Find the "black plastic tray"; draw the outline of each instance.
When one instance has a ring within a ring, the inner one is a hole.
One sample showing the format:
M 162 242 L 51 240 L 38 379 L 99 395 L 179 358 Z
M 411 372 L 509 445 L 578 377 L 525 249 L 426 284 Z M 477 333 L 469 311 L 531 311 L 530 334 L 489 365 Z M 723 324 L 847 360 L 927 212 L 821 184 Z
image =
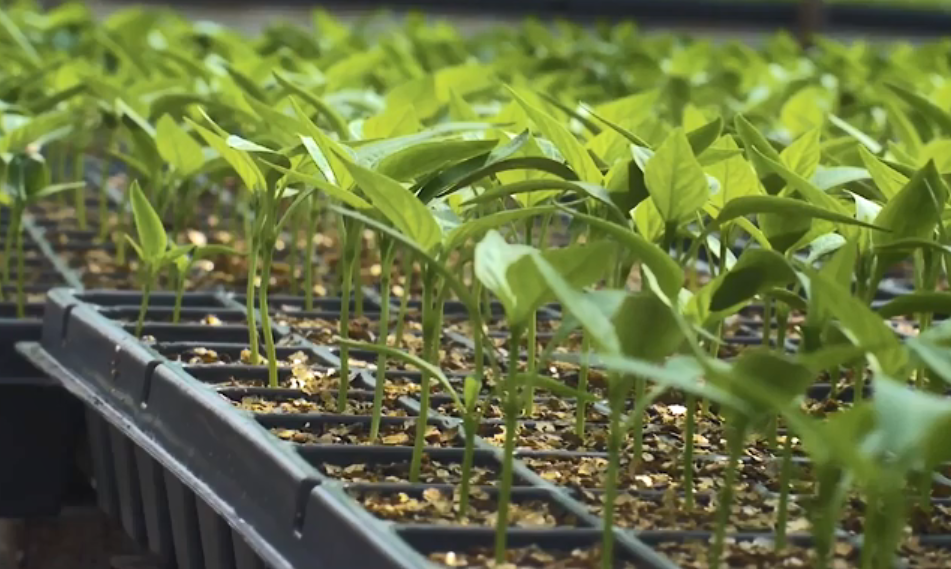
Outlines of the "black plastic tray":
M 82 430 L 82 411 L 79 402 L 19 354 L 15 349 L 16 342 L 40 340 L 43 303 L 27 303 L 24 318 L 17 318 L 16 304 L 12 297 L 16 288 L 10 285 L 3 288 L 8 300 L 0 303 L 0 464 L 0 518 L 19 518 L 54 515 L 59 512 L 75 478 L 74 458 Z M 75 283 L 73 277 L 56 261 L 43 237 L 43 230 L 29 217 L 24 222 L 24 249 L 29 255 L 26 265 L 30 270 L 41 272 L 40 280 L 31 282 L 26 288 L 27 293 L 41 293 L 51 288 Z M 0 220 L 0 231 L 5 231 L 8 221 L 4 214 Z M 15 264 L 11 264 L 11 278 L 15 273 Z
M 119 518 L 127 532 L 165 559 L 175 559 L 181 567 L 239 567 L 241 562 L 274 567 L 427 567 L 424 554 L 441 547 L 488 546 L 493 542 L 491 528 L 396 525 L 373 518 L 348 492 L 348 485 L 325 475 L 317 466 L 325 462 L 403 460 L 410 449 L 379 446 L 288 444 L 268 431 L 272 428 L 316 428 L 322 420 L 340 424 L 365 422 L 367 418 L 329 414 L 294 416 L 250 413 L 237 409 L 226 399 L 256 392 L 254 387 L 217 387 L 229 373 L 249 379 L 263 379 L 261 366 L 198 365 L 175 360 L 176 355 L 195 347 L 211 347 L 226 356 L 241 352 L 230 326 L 147 324 L 143 334 L 156 338 L 154 344 L 144 345 L 126 331 L 138 300 L 136 293 L 76 293 L 59 289 L 49 293 L 42 344 L 23 343 L 20 350 L 47 372 L 58 377 L 86 404 L 102 508 Z M 537 495 L 578 517 L 577 527 L 540 530 L 511 529 L 512 543 L 538 543 L 557 549 L 600 542 L 596 520 L 568 495 L 521 466 L 515 471 L 523 494 Z M 645 567 L 672 568 L 628 532 L 618 532 L 618 556 Z M 277 329 L 281 358 L 302 350 L 312 355 L 311 362 L 333 367 L 336 362 L 332 351 Z M 220 311 L 226 324 L 241 306 L 223 295 L 189 295 L 185 303 L 192 315 Z M 159 320 L 172 302 L 169 295 L 154 295 L 149 319 Z M 498 466 L 498 450 L 481 442 L 476 461 Z M 428 454 L 435 460 L 459 461 L 460 450 L 431 448 Z M 372 387 L 372 377 L 358 371 L 352 395 L 363 398 L 360 386 Z M 387 423 L 413 418 L 413 401 L 399 401 L 410 417 L 387 419 Z M 433 424 L 449 429 L 456 422 L 435 414 Z M 417 484 L 402 491 L 420 492 L 429 486 Z

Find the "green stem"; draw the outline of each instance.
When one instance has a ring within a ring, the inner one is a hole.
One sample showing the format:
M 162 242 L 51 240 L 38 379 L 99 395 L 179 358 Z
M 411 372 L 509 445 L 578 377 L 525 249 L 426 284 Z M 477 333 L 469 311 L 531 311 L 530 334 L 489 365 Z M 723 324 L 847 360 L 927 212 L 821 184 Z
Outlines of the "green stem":
M 401 260 L 401 273 L 404 277 L 403 295 L 401 297 L 396 329 L 395 334 L 395 347 L 399 348 L 402 344 L 405 324 L 408 310 L 408 304 L 411 293 L 413 278 L 413 255 L 408 251 L 404 251 Z
M 354 303 L 355 313 L 358 318 L 362 317 L 364 313 L 364 299 L 362 251 L 363 245 L 362 229 L 357 231 L 353 237 L 353 258 L 352 277 L 354 284 Z
M 341 315 L 339 325 L 339 336 L 345 339 L 349 338 L 351 293 L 352 287 L 352 261 L 345 245 L 345 252 L 341 260 L 342 273 L 341 294 Z M 338 393 L 337 412 L 341 414 L 346 410 L 349 385 L 349 346 L 340 345 L 340 379 Z
M 632 459 L 631 464 L 632 469 L 637 470 L 639 467 L 643 452 L 644 412 L 637 412 L 634 417 L 634 422 L 632 427 L 633 433 Z M 646 380 L 642 377 L 636 377 L 634 381 L 635 387 L 634 400 L 637 405 L 646 398 Z M 619 378 L 613 376 L 610 382 L 615 383 L 619 382 Z
M 275 240 L 273 237 L 263 243 L 262 276 L 261 286 L 259 292 L 259 307 L 262 330 L 265 342 L 266 355 L 268 364 L 268 383 L 270 388 L 275 388 L 279 385 L 278 370 L 278 363 L 273 333 L 270 323 L 268 300 L 269 283 L 272 264 Z
M 688 394 L 686 398 L 686 409 L 685 444 L 683 459 L 683 471 L 684 507 L 687 512 L 692 511 L 694 506 L 694 479 L 693 474 L 694 436 L 696 429 L 696 406 L 697 408 L 696 396 L 692 394 Z
M 526 342 L 527 352 L 527 372 L 532 375 L 536 369 L 536 356 L 537 314 L 534 310 L 529 317 L 527 325 L 527 338 Z M 530 416 L 533 411 L 534 401 L 534 383 L 527 385 L 525 400 L 525 409 L 526 415 Z M 525 236 L 527 245 L 532 246 L 535 218 L 530 218 L 526 221 Z
M 140 307 L 135 330 L 135 335 L 137 338 L 141 337 L 149 305 L 149 300 L 153 279 L 153 272 L 150 266 L 146 266 L 143 271 L 144 279 Z
M 720 567 L 726 532 L 732 508 L 735 482 L 738 464 L 743 450 L 744 434 L 745 429 L 735 425 L 730 428 L 729 439 L 729 449 L 728 462 L 724 476 L 723 486 L 720 490 L 714 538 L 710 553 L 709 565 L 711 569 L 716 569 Z
M 475 432 L 477 424 L 476 418 L 467 412 L 463 419 L 464 437 L 465 443 L 461 477 L 459 517 L 464 518 L 468 513 L 471 481 L 470 481 L 474 455 L 474 448 Z
M 187 267 L 185 270 L 178 273 L 176 283 L 176 294 L 173 312 L 172 323 L 177 324 L 180 322 L 182 305 L 188 271 Z
M 393 241 L 387 240 L 383 247 L 382 271 L 381 276 L 381 310 L 379 336 L 380 345 L 386 346 L 388 342 L 388 337 L 390 313 L 390 291 L 392 267 L 394 259 L 395 247 Z M 370 433 L 370 441 L 374 441 L 378 438 L 382 412 L 382 402 L 385 389 L 387 360 L 386 354 L 382 352 L 378 355 L 374 395 L 373 412 Z
M 108 196 L 110 162 L 109 155 L 107 152 L 102 161 L 102 166 L 100 184 L 98 195 L 98 214 L 100 226 L 99 229 L 99 236 L 100 240 L 105 241 L 108 237 L 109 233 L 108 214 L 108 205 L 109 201 Z M 115 138 L 114 131 L 110 129 L 106 144 L 106 148 L 112 150 L 115 145 Z
M 503 460 L 498 502 L 495 535 L 495 561 L 499 564 L 504 563 L 507 544 L 508 514 L 512 488 L 515 439 L 519 409 L 517 388 L 514 384 L 514 378 L 517 373 L 518 349 L 521 334 L 521 330 L 517 326 L 513 326 L 511 330 L 508 375 L 506 382 L 505 427 L 505 435 L 503 453 Z
M 301 264 L 300 253 L 298 242 L 299 236 L 301 235 L 302 215 L 298 211 L 293 213 L 290 221 L 289 240 L 288 247 L 290 262 L 290 274 L 291 276 L 290 291 L 292 295 L 298 295 L 300 290 L 300 284 L 298 280 L 298 268 Z
M 581 348 L 582 356 L 579 374 L 578 392 L 582 395 L 587 394 L 587 389 L 589 370 L 590 338 L 588 332 L 582 331 L 582 344 Z M 577 401 L 576 417 L 575 424 L 575 429 L 577 437 L 583 437 L 585 428 L 587 408 L 587 400 L 582 398 Z
M 17 268 L 16 291 L 17 314 L 18 318 L 25 318 L 25 309 L 26 303 L 24 285 L 25 287 L 25 256 L 23 248 L 23 230 L 22 223 L 23 209 L 18 207 L 15 213 L 16 218 L 15 222 L 17 227 L 15 239 L 16 239 Z
M 18 219 L 17 210 L 18 206 L 14 205 L 10 210 L 10 221 L 7 230 L 4 247 L 2 271 L 4 283 L 10 283 L 10 261 L 13 255 L 18 223 Z
M 775 545 L 776 552 L 785 549 L 787 541 L 787 529 L 789 494 L 789 487 L 792 474 L 793 440 L 792 434 L 787 430 L 783 451 L 780 476 L 780 493 L 777 511 L 777 523 Z
M 248 235 L 248 269 L 246 295 L 246 307 L 248 324 L 249 342 L 249 346 L 251 357 L 250 365 L 257 365 L 260 357 L 259 351 L 255 310 L 255 282 L 257 274 L 257 260 L 258 252 L 255 234 L 256 228 L 252 228 Z
M 87 218 L 85 202 L 85 185 L 75 188 L 74 195 L 74 199 L 77 221 L 80 230 L 87 230 Z M 74 160 L 74 171 L 73 173 L 75 181 L 80 182 L 84 180 L 84 152 L 78 148 Z
M 126 250 L 127 242 L 124 236 L 125 219 L 126 213 L 129 208 L 130 194 L 128 188 L 123 193 L 121 206 L 116 214 L 115 240 L 116 252 L 116 264 L 123 267 L 126 263 Z
M 417 483 L 421 472 L 424 444 L 430 404 L 430 374 L 421 369 L 420 411 L 417 420 L 416 431 L 410 473 L 410 482 Z M 429 350 L 432 343 L 431 339 L 435 308 L 433 304 L 434 290 L 436 283 L 436 273 L 427 267 L 423 281 L 423 295 L 422 306 L 423 312 L 424 358 L 431 363 Z
M 612 395 L 612 398 L 609 429 L 608 464 L 605 483 L 605 494 L 603 504 L 603 512 L 601 564 L 602 569 L 611 569 L 613 565 L 613 544 L 614 506 L 616 501 L 620 451 L 623 433 L 620 424 L 621 413 L 624 399 Z

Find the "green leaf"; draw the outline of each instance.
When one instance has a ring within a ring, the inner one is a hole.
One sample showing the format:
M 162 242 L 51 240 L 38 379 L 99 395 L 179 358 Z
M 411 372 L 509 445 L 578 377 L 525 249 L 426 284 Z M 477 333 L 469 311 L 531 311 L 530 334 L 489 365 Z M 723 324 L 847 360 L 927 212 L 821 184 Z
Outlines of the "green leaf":
M 393 179 L 352 162 L 348 156 L 338 154 L 338 158 L 342 160 L 356 183 L 374 206 L 385 217 L 398 229 L 419 244 L 423 249 L 430 250 L 442 242 L 442 232 L 432 212 L 410 191 Z
M 267 166 L 285 174 L 289 180 L 303 183 L 311 186 L 330 197 L 358 209 L 372 209 L 373 205 L 361 198 L 353 192 L 329 183 L 322 179 L 312 175 L 286 168 L 286 167 L 263 160 Z
M 470 413 L 473 411 L 478 400 L 478 395 L 481 390 L 482 383 L 476 378 L 471 376 L 467 376 L 464 381 L 463 400 L 466 410 Z
M 789 132 L 793 136 L 798 136 L 811 129 L 821 127 L 824 120 L 830 110 L 828 92 L 821 87 L 810 85 L 799 90 L 790 97 L 782 107 L 780 111 L 780 122 Z
M 951 293 L 930 291 L 917 291 L 899 296 L 887 302 L 876 310 L 881 317 L 885 319 L 922 313 L 951 315 Z
M 743 350 L 734 365 L 734 369 L 745 376 L 759 382 L 759 387 L 770 391 L 774 404 L 787 405 L 792 404 L 798 397 L 802 396 L 815 379 L 813 370 L 799 362 L 796 358 L 765 348 L 757 347 L 750 349 Z M 737 390 L 733 393 L 742 398 L 747 391 L 745 382 L 736 384 Z
M 723 127 L 723 120 L 719 117 L 714 120 L 694 130 L 687 133 L 687 137 L 694 155 L 699 156 L 703 153 L 719 138 Z
M 241 179 L 250 192 L 260 192 L 267 190 L 267 182 L 263 173 L 248 152 L 232 147 L 225 138 L 203 127 L 190 119 L 184 119 L 191 125 L 206 142 L 212 148 L 230 165 Z M 205 115 L 206 120 L 213 121 Z
M 67 191 L 81 189 L 86 186 L 86 182 L 73 182 L 48 185 L 40 189 L 29 195 L 28 201 L 32 203 L 50 196 L 58 194 L 64 191 Z
M 661 248 L 640 236 L 629 228 L 620 226 L 603 219 L 578 212 L 573 210 L 562 209 L 567 213 L 582 221 L 586 224 L 613 238 L 633 256 L 633 261 L 642 263 L 649 268 L 656 278 L 662 292 L 670 298 L 676 298 L 682 289 L 685 278 L 682 268 Z
M 487 203 L 505 197 L 513 197 L 519 194 L 543 191 L 555 190 L 575 193 L 581 198 L 590 197 L 600 202 L 609 209 L 616 219 L 625 221 L 626 217 L 610 198 L 606 189 L 596 185 L 584 182 L 563 180 L 548 178 L 531 179 L 495 187 L 480 194 L 466 201 L 463 205 L 471 205 Z
M 877 233 L 872 236 L 873 244 L 878 247 L 906 239 L 932 239 L 936 226 L 941 222 L 941 213 L 948 200 L 948 188 L 941 179 L 933 162 L 929 161 L 927 165 L 918 171 L 899 193 L 886 203 L 875 220 L 875 224 L 888 230 L 888 233 Z M 886 264 L 898 260 L 899 255 L 889 255 L 883 260 Z
M 890 375 L 900 375 L 908 364 L 908 355 L 893 331 L 883 322 L 882 318 L 852 294 L 851 290 L 839 285 L 827 275 L 809 268 L 803 268 L 808 278 L 806 283 L 810 298 L 820 299 L 823 307 L 839 320 L 842 330 L 854 344 L 864 347 L 869 351 L 868 358 L 873 370 L 877 370 Z
M 678 128 L 673 131 L 649 160 L 645 172 L 645 181 L 653 201 L 666 223 L 679 223 L 690 218 L 708 201 L 710 192 L 708 180 L 694 154 L 687 139 L 682 130 Z
M 747 249 L 741 256 L 734 267 L 714 281 L 715 290 L 711 297 L 710 310 L 718 312 L 737 306 L 774 287 L 781 287 L 795 281 L 796 275 L 786 258 L 773 251 L 757 249 Z
M 138 239 L 143 255 L 143 261 L 147 263 L 156 263 L 164 254 L 168 246 L 167 234 L 160 218 L 139 186 L 135 179 L 130 186 L 131 202 Z
M 804 201 L 785 197 L 764 195 L 762 196 L 743 196 L 730 201 L 724 207 L 715 221 L 715 225 L 719 226 L 738 217 L 755 214 L 773 214 L 787 216 L 791 215 L 831 221 L 841 224 L 868 228 L 882 231 L 886 231 L 882 227 L 858 220 L 847 215 L 831 211 Z
M 873 452 L 885 459 L 894 467 L 907 470 L 920 465 L 928 472 L 951 456 L 951 448 L 946 443 L 946 435 L 951 425 L 951 402 L 945 397 L 915 390 L 891 378 L 878 375 L 873 380 L 874 391 L 873 406 L 875 414 L 875 429 L 870 438 Z
M 870 174 L 866 169 L 846 166 L 834 167 L 828 168 L 819 166 L 809 181 L 818 188 L 824 191 L 854 182 L 866 180 L 870 179 Z
M 341 140 L 345 141 L 350 139 L 350 132 L 346 120 L 342 117 L 328 104 L 319 97 L 289 79 L 275 70 L 274 75 L 279 84 L 289 92 L 305 101 L 316 109 L 319 114 L 325 117 L 332 130 L 339 136 Z
M 584 328 L 587 338 L 592 341 L 598 352 L 616 354 L 621 353 L 621 344 L 613 323 L 611 319 L 611 311 L 602 309 L 603 304 L 595 303 L 594 298 L 603 298 L 609 291 L 605 291 L 599 296 L 587 295 L 575 289 L 564 279 L 560 273 L 539 254 L 532 254 L 532 258 L 538 271 L 565 311 Z M 620 291 L 610 291 L 619 293 L 622 298 L 624 293 Z
M 505 308 L 508 321 L 513 326 L 519 326 L 543 304 L 553 298 L 553 293 L 540 273 L 533 259 L 534 255 L 542 255 L 571 286 L 579 287 L 588 285 L 598 280 L 604 273 L 614 252 L 614 246 L 609 242 L 601 241 L 585 245 L 578 245 L 541 252 L 529 246 L 508 244 L 500 234 L 493 229 L 475 247 L 475 275 L 482 283 L 499 298 Z
M 451 166 L 480 155 L 486 154 L 498 144 L 496 140 L 448 140 L 446 141 L 431 141 L 400 150 L 383 158 L 377 166 L 377 171 L 394 179 L 402 181 L 409 181 L 418 179 L 434 172 L 442 171 Z
M 536 125 L 543 136 L 549 140 L 557 147 L 579 179 L 583 181 L 599 184 L 602 182 L 602 174 L 581 142 L 564 126 L 549 115 L 529 104 L 513 90 L 509 89 L 510 93 Z
M 183 176 L 188 177 L 204 167 L 205 161 L 201 145 L 168 115 L 163 115 L 156 124 L 156 143 L 158 151 L 164 160 L 170 164 Z
M 39 53 L 13 19 L 4 10 L 0 9 L 0 27 L 4 32 L 18 47 L 34 65 L 38 66 L 42 64 L 42 59 Z
M 748 161 L 740 155 L 736 155 L 718 162 L 705 168 L 706 173 L 719 181 L 721 191 L 711 194 L 709 205 L 721 210 L 727 203 L 738 197 L 753 195 L 764 195 L 765 193 L 755 171 Z M 721 150 L 739 151 L 732 137 L 727 136 L 721 138 L 716 147 L 711 148 L 707 152 Z
M 780 154 L 780 162 L 800 177 L 807 179 L 811 178 L 815 172 L 820 160 L 821 151 L 820 142 L 820 130 L 812 128 L 783 150 Z
M 920 94 L 910 90 L 902 86 L 892 83 L 886 83 L 886 86 L 908 104 L 919 112 L 931 123 L 936 125 L 947 134 L 951 134 L 951 114 L 944 110 L 928 99 Z
M 868 151 L 861 147 L 858 152 L 862 161 L 876 185 L 878 189 L 884 196 L 888 200 L 892 199 L 908 182 L 908 178 L 903 174 L 889 167 Z
M 829 211 L 845 215 L 848 211 L 845 205 L 841 203 L 833 197 L 818 189 L 806 179 L 790 169 L 782 163 L 773 160 L 759 152 L 758 149 L 753 149 L 752 153 L 764 167 L 783 178 L 789 185 L 793 189 L 800 193 L 806 201 Z
M 830 114 L 828 118 L 830 122 L 856 140 L 861 143 L 862 147 L 873 154 L 879 154 L 883 149 L 881 145 L 871 137 L 834 114 Z
M 447 234 L 445 240 L 446 249 L 450 251 L 461 246 L 470 238 L 475 237 L 488 230 L 493 229 L 528 218 L 553 213 L 558 209 L 553 206 L 539 206 L 533 207 L 499 211 L 491 214 L 478 217 L 456 227 Z

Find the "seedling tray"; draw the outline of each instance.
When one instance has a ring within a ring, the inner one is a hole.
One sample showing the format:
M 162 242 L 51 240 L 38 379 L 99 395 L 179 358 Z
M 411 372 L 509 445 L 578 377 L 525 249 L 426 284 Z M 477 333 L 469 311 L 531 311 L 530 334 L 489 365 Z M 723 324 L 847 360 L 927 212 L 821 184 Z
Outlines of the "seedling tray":
M 201 362 L 202 349 L 215 351 L 223 362 L 240 356 L 247 343 L 239 342 L 227 322 L 241 321 L 240 305 L 222 294 L 187 294 L 185 305 L 193 318 L 215 313 L 222 326 L 159 323 L 166 318 L 173 298 L 163 294 L 154 295 L 144 333 L 149 343 L 137 340 L 126 331 L 139 299 L 135 293 L 105 292 L 78 293 L 64 289 L 51 291 L 46 310 L 42 343 L 23 343 L 20 350 L 47 372 L 57 377 L 86 404 L 101 505 L 121 521 L 127 532 L 162 557 L 185 567 L 343 567 L 426 567 L 425 555 L 439 548 L 490 547 L 493 533 L 490 527 L 437 527 L 380 520 L 361 507 L 353 492 L 393 493 L 395 487 L 371 483 L 355 487 L 328 475 L 326 464 L 348 465 L 359 459 L 368 464 L 408 460 L 410 447 L 320 443 L 320 438 L 299 445 L 281 440 L 280 431 L 321 432 L 321 425 L 350 426 L 357 432 L 369 417 L 320 412 L 297 415 L 247 412 L 231 403 L 250 395 L 307 397 L 288 388 L 275 391 L 260 388 L 266 375 L 263 366 Z M 575 520 L 570 527 L 510 530 L 513 545 L 534 543 L 556 550 L 599 543 L 598 522 L 564 492 L 548 484 L 522 465 L 518 467 L 516 499 L 539 499 Z M 332 351 L 277 329 L 280 359 L 304 353 L 313 369 L 333 370 L 338 363 Z M 618 534 L 618 558 L 636 562 L 638 567 L 672 567 L 629 533 Z M 397 399 L 383 427 L 395 432 L 415 415 L 419 404 L 410 398 Z M 452 464 L 462 460 L 457 438 L 447 434 L 444 448 L 430 448 L 430 460 Z M 351 399 L 360 400 L 373 385 L 371 375 L 358 370 L 352 379 Z M 481 441 L 475 463 L 498 471 L 498 451 Z M 446 489 L 437 480 L 427 484 L 401 486 L 398 491 L 418 496 L 428 489 Z M 431 425 L 443 433 L 457 427 L 457 421 L 435 414 Z
M 172 296 L 162 293 L 153 295 L 141 341 L 130 335 L 140 298 L 137 293 L 53 291 L 49 296 L 41 343 L 23 343 L 20 350 L 47 372 L 62 378 L 67 388 L 85 402 L 101 506 L 121 521 L 127 532 L 168 562 L 183 567 L 302 567 L 323 566 L 422 567 L 431 553 L 491 546 L 494 534 L 489 526 L 453 526 L 450 521 L 386 519 L 367 497 L 385 501 L 400 493 L 411 499 L 457 488 L 462 452 L 460 419 L 436 410 L 447 398 L 433 397 L 427 455 L 434 468 L 426 468 L 419 484 L 408 484 L 407 470 L 419 400 L 409 395 L 387 399 L 380 441 L 366 445 L 370 419 L 369 404 L 376 376 L 373 354 L 351 350 L 351 360 L 367 362 L 367 367 L 352 366 L 348 411 L 342 415 L 335 412 L 336 391 L 327 383 L 313 391 L 291 384 L 301 362 L 318 378 L 333 378 L 340 365 L 335 349 L 309 341 L 286 326 L 274 325 L 281 367 L 280 388 L 266 388 L 267 368 L 241 362 L 246 343 L 242 303 L 225 294 L 187 294 L 182 324 L 170 324 Z M 533 544 L 552 550 L 598 545 L 600 541 L 598 512 L 589 508 L 600 489 L 551 478 L 538 463 L 603 460 L 605 449 L 595 443 L 539 450 L 519 438 L 513 499 L 541 502 L 560 521 L 553 527 L 510 529 L 510 547 Z M 713 528 L 618 527 L 616 531 L 619 560 L 631 560 L 639 567 L 677 567 L 657 551 L 677 554 L 677 543 L 707 543 Z M 485 417 L 476 438 L 475 465 L 483 470 L 473 481 L 491 498 L 500 458 L 499 444 L 490 440 L 501 421 Z M 751 524 L 733 538 L 761 544 L 771 538 L 771 528 Z M 333 317 L 339 309 L 339 299 L 322 299 L 311 314 Z M 661 503 L 664 490 L 630 488 L 633 498 Z M 856 536 L 840 531 L 841 550 L 856 556 L 861 547 Z M 696 456 L 699 465 L 725 460 L 714 448 Z M 603 407 L 594 405 L 589 423 L 593 431 L 603 427 Z M 387 372 L 386 378 L 414 382 L 419 374 L 406 370 Z M 827 395 L 829 386 L 815 385 L 808 394 L 818 399 Z M 793 532 L 792 543 L 809 548 L 809 539 Z M 532 433 L 538 421 L 520 420 L 520 428 Z M 758 484 L 764 500 L 774 495 L 775 488 Z M 928 546 L 942 546 L 943 541 L 925 535 Z M 297 302 L 287 297 L 273 306 L 294 306 Z M 201 324 L 206 315 L 216 315 L 215 325 Z
M 41 334 L 43 303 L 34 301 L 34 297 L 53 287 L 76 283 L 73 276 L 56 260 L 44 238 L 42 228 L 31 219 L 26 219 L 24 225 L 25 268 L 29 279 L 24 288 L 27 300 L 22 317 L 18 317 L 15 286 L 11 283 L 3 287 L 4 299 L 0 304 L 0 458 L 0 518 L 18 518 L 56 515 L 60 510 L 74 476 L 74 456 L 82 427 L 81 405 L 54 381 L 50 379 L 17 352 L 15 346 L 17 342 L 39 340 Z M 5 209 L 0 216 L 0 233 L 5 234 L 9 221 Z M 14 283 L 16 278 L 16 262 L 11 258 L 10 277 Z

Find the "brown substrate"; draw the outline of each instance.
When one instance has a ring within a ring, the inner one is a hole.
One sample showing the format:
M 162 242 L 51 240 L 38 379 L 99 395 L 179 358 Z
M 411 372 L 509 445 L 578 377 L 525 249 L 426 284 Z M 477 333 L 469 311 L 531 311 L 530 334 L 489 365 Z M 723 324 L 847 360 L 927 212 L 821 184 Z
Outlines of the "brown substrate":
M 548 569 L 599 569 L 601 565 L 600 548 L 596 546 L 569 550 L 561 550 L 543 549 L 535 545 L 521 548 L 511 548 L 506 551 L 506 562 L 498 565 L 494 559 L 494 551 L 490 548 L 475 548 L 467 551 L 434 553 L 429 555 L 430 560 L 447 567 L 473 567 L 499 569 L 543 568 Z M 615 569 L 636 569 L 637 565 L 629 562 L 615 561 L 614 565 Z
M 301 444 L 340 445 L 338 444 L 360 445 L 413 446 L 416 432 L 416 421 L 407 421 L 397 424 L 387 423 L 381 425 L 379 437 L 373 440 L 369 438 L 370 423 L 338 424 L 321 422 L 308 426 L 306 430 L 282 428 L 274 428 L 270 431 L 282 439 Z M 445 447 L 452 446 L 456 438 L 456 431 L 442 429 L 434 425 L 427 426 L 425 437 L 427 447 Z
M 696 496 L 692 510 L 687 510 L 683 496 L 671 491 L 660 497 L 646 497 L 622 491 L 615 500 L 614 524 L 622 527 L 641 530 L 699 530 L 712 531 L 717 525 L 717 500 L 709 495 Z M 772 532 L 776 522 L 776 511 L 778 507 L 778 497 L 768 497 L 746 486 L 736 486 L 728 532 Z M 786 531 L 792 533 L 808 531 L 810 525 L 801 508 L 796 503 L 789 503 Z M 580 498 L 594 515 L 602 516 L 604 493 L 581 492 Z
M 366 509 L 379 518 L 403 524 L 423 524 L 465 526 L 494 526 L 497 518 L 498 501 L 487 493 L 477 490 L 471 493 L 468 511 L 465 516 L 460 516 L 459 497 L 452 492 L 430 488 L 423 491 L 421 496 L 414 497 L 404 493 L 391 493 L 351 491 L 351 495 Z M 548 528 L 560 526 L 575 526 L 578 520 L 573 516 L 562 512 L 555 506 L 546 501 L 534 500 L 514 501 L 509 504 L 508 522 L 511 527 L 524 528 Z
M 329 477 L 352 483 L 410 483 L 410 461 L 401 462 L 379 463 L 355 463 L 344 466 L 330 463 L 323 463 L 319 465 L 321 471 Z M 424 457 L 418 482 L 428 484 L 444 484 L 459 485 L 462 481 L 462 463 L 434 461 Z M 498 472 L 493 468 L 473 465 L 469 479 L 472 486 L 493 486 L 497 484 Z
M 308 398 L 280 399 L 270 399 L 258 396 L 250 396 L 231 402 L 238 408 L 257 413 L 278 414 L 325 414 L 369 415 L 373 413 L 373 400 L 348 398 L 345 409 L 339 409 L 337 405 L 337 396 L 334 392 L 322 391 Z M 408 415 L 407 411 L 400 406 L 395 400 L 383 400 L 383 413 L 387 416 L 403 417 Z
M 728 538 L 722 557 L 722 566 L 732 569 L 791 568 L 811 568 L 816 566 L 815 550 L 811 548 L 791 545 L 780 551 L 775 551 L 773 542 L 766 540 L 738 541 Z M 654 545 L 655 549 L 666 555 L 683 569 L 706 569 L 710 567 L 709 552 L 710 544 L 702 541 L 687 541 L 685 542 L 666 542 Z M 830 569 L 844 569 L 855 567 L 859 552 L 854 546 L 845 542 L 835 544 L 833 560 L 830 564 Z
M 539 421 L 549 421 L 566 423 L 574 421 L 577 411 L 577 403 L 569 399 L 547 398 L 535 403 L 529 412 L 523 411 L 520 418 Z M 480 404 L 483 418 L 488 419 L 499 419 L 504 418 L 502 402 L 495 398 L 488 401 L 483 400 Z M 454 403 L 448 402 L 437 405 L 437 410 L 446 416 L 461 417 L 461 412 Z M 588 404 L 586 411 L 586 417 L 588 421 L 604 421 L 605 417 Z

